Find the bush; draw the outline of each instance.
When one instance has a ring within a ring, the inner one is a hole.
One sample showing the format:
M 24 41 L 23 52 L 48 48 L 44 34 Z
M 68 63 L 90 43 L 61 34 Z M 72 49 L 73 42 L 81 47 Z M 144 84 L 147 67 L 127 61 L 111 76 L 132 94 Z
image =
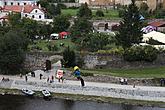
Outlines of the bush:
M 97 10 L 96 15 L 96 16 L 100 17 L 104 17 L 104 14 L 102 10 Z
M 119 17 L 123 17 L 124 13 L 124 9 L 119 9 Z
M 63 52 L 63 60 L 62 65 L 64 65 L 64 67 L 74 67 L 75 65 L 75 52 L 71 50 L 70 49 L 68 45 L 68 49 L 67 47 Z
M 67 7 L 65 4 L 59 3 L 58 4 L 61 9 L 66 9 Z
M 126 49 L 123 55 L 124 59 L 124 60 L 129 61 L 144 61 L 151 62 L 155 60 L 156 60 L 158 52 L 157 49 L 151 46 L 133 46 L 133 47 Z
M 92 73 L 82 73 L 81 71 L 81 75 L 84 76 L 94 76 L 94 74 Z

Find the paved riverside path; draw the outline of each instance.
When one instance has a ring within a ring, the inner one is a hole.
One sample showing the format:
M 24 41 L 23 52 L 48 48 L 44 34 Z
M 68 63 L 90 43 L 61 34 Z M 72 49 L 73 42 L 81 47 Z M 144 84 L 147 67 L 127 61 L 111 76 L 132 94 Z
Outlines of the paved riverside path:
M 38 91 L 40 91 L 44 89 L 47 89 L 52 92 L 57 93 L 80 94 L 85 95 L 87 95 L 100 96 L 118 98 L 131 99 L 139 100 L 154 101 L 160 101 L 165 102 L 165 87 L 161 87 L 143 86 L 137 86 L 134 88 L 133 89 L 133 85 L 123 85 L 108 83 L 88 82 L 85 81 L 85 87 L 81 87 L 80 85 L 80 81 L 66 80 L 64 80 L 64 83 L 60 83 L 56 78 L 55 81 L 53 83 L 47 82 L 47 77 L 49 77 L 54 74 L 57 69 L 54 68 L 54 69 L 48 72 L 44 72 L 40 70 L 35 71 L 36 75 L 36 77 L 34 77 L 28 76 L 28 80 L 26 83 L 24 75 L 21 79 L 19 76 L 10 76 L 0 75 L 0 80 L 4 77 L 6 78 L 10 78 L 10 81 L 8 82 L 0 81 L 0 86 L 0 87 L 4 88 L 8 88 L 19 89 L 26 88 Z M 43 77 L 40 81 L 39 77 L 39 74 L 43 74 Z

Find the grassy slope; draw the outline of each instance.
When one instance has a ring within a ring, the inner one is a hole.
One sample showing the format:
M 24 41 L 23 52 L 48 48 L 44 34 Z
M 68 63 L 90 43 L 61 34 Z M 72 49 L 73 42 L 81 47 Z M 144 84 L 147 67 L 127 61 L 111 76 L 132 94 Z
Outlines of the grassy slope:
M 165 77 L 165 67 L 160 67 L 156 68 L 151 68 L 135 69 L 108 69 L 100 70 L 102 69 L 88 70 L 82 70 L 82 72 L 89 73 L 101 74 L 106 75 L 119 76 L 124 77 L 139 78 L 160 78 Z
M 67 48 L 69 45 L 70 48 L 75 50 L 76 48 L 75 44 L 72 42 L 71 43 L 71 39 L 67 38 L 69 39 L 65 39 L 53 40 L 49 42 L 44 40 L 37 40 L 35 45 L 43 49 L 42 50 L 42 51 L 47 52 L 48 50 L 47 46 L 48 44 L 55 45 L 58 47 L 58 51 L 60 52 L 64 50 L 66 46 Z M 62 47 L 61 48 L 60 43 L 64 43 L 64 46 Z M 29 48 L 33 46 L 32 45 L 34 46 L 34 44 L 30 45 L 29 44 Z
M 103 10 L 105 16 L 103 17 L 98 17 L 94 16 L 96 15 L 96 11 L 98 10 L 92 10 L 93 19 L 119 19 L 118 12 L 117 10 L 110 9 L 109 11 L 108 9 L 106 13 L 106 10 Z M 62 9 L 62 14 L 67 15 L 76 16 L 78 9 Z

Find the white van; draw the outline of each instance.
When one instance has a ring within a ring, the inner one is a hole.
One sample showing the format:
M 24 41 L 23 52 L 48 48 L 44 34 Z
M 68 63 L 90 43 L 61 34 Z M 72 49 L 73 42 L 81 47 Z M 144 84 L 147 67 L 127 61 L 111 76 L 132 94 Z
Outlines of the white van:
M 59 34 L 55 33 L 53 33 L 50 35 L 50 39 L 54 40 L 58 40 L 59 38 Z

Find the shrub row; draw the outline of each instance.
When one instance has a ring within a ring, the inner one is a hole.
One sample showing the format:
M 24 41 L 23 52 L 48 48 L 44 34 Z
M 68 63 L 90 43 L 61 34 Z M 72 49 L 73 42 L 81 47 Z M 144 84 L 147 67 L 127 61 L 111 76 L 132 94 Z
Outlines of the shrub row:
M 151 62 L 155 60 L 156 60 L 158 54 L 158 50 L 155 48 L 151 46 L 133 46 L 133 47 L 126 49 L 123 55 L 124 59 L 124 60 L 129 61 L 146 61 Z

